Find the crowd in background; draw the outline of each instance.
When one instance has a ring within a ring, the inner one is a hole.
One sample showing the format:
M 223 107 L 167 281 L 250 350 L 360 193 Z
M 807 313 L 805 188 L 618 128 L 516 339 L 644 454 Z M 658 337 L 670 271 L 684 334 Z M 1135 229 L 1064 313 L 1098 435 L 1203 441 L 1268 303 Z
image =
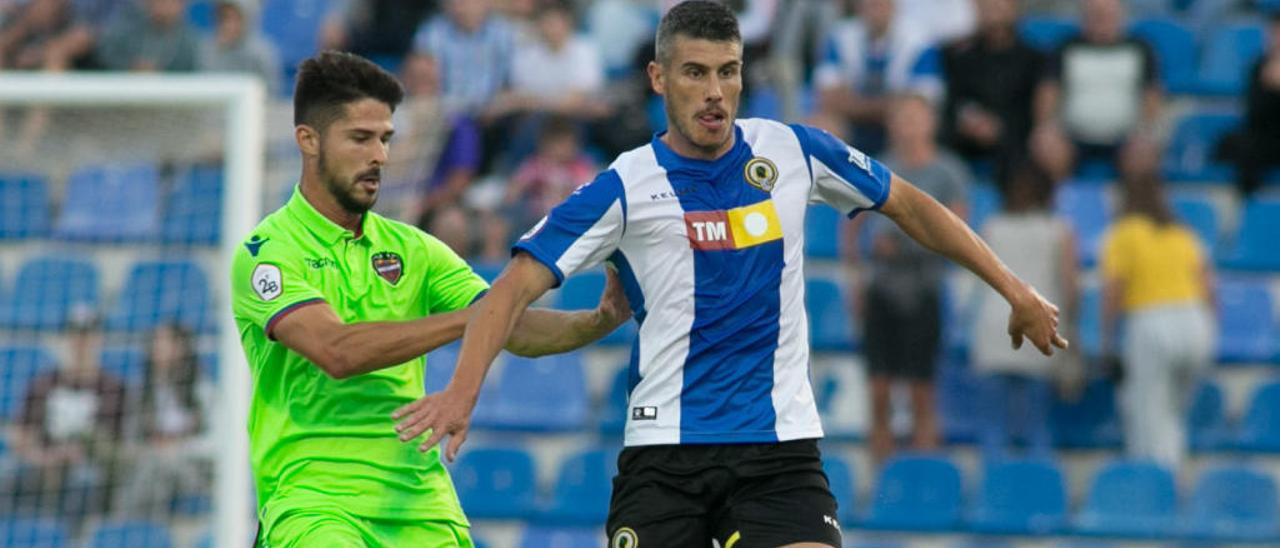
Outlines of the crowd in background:
M 1126 31 L 1133 17 L 1162 15 L 1179 18 L 1201 33 L 1234 16 L 1269 21 L 1270 49 L 1247 73 L 1243 130 L 1222 143 L 1221 155 L 1236 161 L 1240 194 L 1257 193 L 1264 173 L 1280 161 L 1280 19 L 1246 0 L 793 0 L 729 1 L 740 17 L 746 63 L 743 114 L 764 112 L 821 127 L 872 154 L 965 219 L 971 187 L 992 180 L 1001 195 L 1002 209 L 977 229 L 1012 269 L 1063 309 L 1063 326 L 1076 325 L 1080 245 L 1066 221 L 1052 212 L 1055 188 L 1093 168 L 1116 173 L 1124 207 L 1098 249 L 1108 326 L 1127 316 L 1130 336 L 1124 344 L 1104 336 L 1103 353 L 1125 363 L 1124 416 L 1130 452 L 1176 466 L 1185 455 L 1184 401 L 1210 359 L 1212 265 L 1195 237 L 1171 216 L 1159 170 L 1167 99 L 1153 48 Z M 388 184 L 401 187 L 380 207 L 430 232 L 467 258 L 494 263 L 506 260 L 510 243 L 615 155 L 646 142 L 663 127 L 643 68 L 652 58 L 652 29 L 669 0 L 544 1 L 540 0 L 347 0 L 329 3 L 314 47 L 358 52 L 401 74 L 408 96 L 396 124 L 432 126 L 395 145 Z M 2 504 L 57 508 L 60 515 L 142 511 L 208 485 L 207 464 L 183 456 L 205 441 L 204 387 L 197 378 L 190 333 L 163 326 L 150 341 L 143 389 L 136 395 L 96 366 L 96 321 L 85 317 L 71 330 L 71 364 L 33 383 L 10 443 L 24 462 L 4 479 Z M 255 0 L 212 0 L 209 29 L 196 27 L 188 0 L 0 0 L 0 68 L 14 70 L 236 71 L 259 75 L 275 95 L 287 95 L 290 68 L 261 30 Z M 858 263 L 852 310 L 862 326 L 870 381 L 870 450 L 880 460 L 896 450 L 889 419 L 894 382 L 908 383 L 914 420 L 909 446 L 926 451 L 941 444 L 933 387 L 942 340 L 942 295 L 948 266 L 882 220 L 862 215 L 843 239 L 845 260 Z M 1078 384 L 1082 357 L 1073 352 L 1045 359 L 1030 349 L 1010 350 L 1004 326 L 1009 306 L 995 293 L 983 293 L 971 326 L 971 363 L 981 377 L 979 443 L 987 456 L 1000 457 L 1016 444 L 1041 457 L 1052 451 L 1047 415 L 1051 392 Z M 1018 32 L 1018 19 L 1030 13 L 1078 16 L 1081 32 L 1047 53 L 1028 43 Z M 38 137 L 48 117 L 33 109 L 0 136 L 17 146 Z

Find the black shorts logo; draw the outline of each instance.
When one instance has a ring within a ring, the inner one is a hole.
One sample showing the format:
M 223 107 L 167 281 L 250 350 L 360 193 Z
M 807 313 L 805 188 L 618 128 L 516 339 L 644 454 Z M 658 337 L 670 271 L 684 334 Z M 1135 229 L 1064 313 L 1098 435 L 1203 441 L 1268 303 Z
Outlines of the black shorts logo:
M 614 532 L 610 542 L 610 548 L 639 548 L 639 543 L 638 536 L 633 529 L 627 527 L 623 527 Z

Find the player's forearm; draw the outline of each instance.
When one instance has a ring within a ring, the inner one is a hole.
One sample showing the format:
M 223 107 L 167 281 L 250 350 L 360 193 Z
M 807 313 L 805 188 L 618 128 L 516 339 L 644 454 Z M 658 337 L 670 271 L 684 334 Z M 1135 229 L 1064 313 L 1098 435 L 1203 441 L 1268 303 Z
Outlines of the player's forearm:
M 506 346 L 506 350 L 514 354 L 526 357 L 534 357 L 567 352 L 586 346 L 612 332 L 618 325 L 607 320 L 596 310 L 570 312 L 532 308 L 526 311 L 518 322 Z
M 485 298 L 475 305 L 467 324 L 456 368 L 448 389 L 457 389 L 476 398 L 490 366 L 502 348 L 506 345 L 517 322 L 532 299 L 525 299 L 505 274 L 496 281 Z
M 466 312 L 452 312 L 404 322 L 371 322 L 347 324 L 332 342 L 340 357 L 332 366 L 331 375 L 341 378 L 368 373 L 407 362 L 461 337 L 466 327 Z

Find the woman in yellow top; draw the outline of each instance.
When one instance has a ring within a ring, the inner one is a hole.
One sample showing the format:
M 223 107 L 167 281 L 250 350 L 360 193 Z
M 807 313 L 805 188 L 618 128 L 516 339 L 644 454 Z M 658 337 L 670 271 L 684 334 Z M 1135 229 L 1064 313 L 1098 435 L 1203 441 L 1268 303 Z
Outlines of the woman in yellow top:
M 1212 314 L 1212 269 L 1203 247 L 1193 232 L 1175 220 L 1154 170 L 1129 170 L 1124 182 L 1124 213 L 1108 230 L 1104 237 L 1100 265 L 1104 284 L 1103 355 L 1113 355 L 1119 349 L 1126 371 L 1121 397 L 1127 448 L 1130 457 L 1154 460 L 1175 470 L 1184 458 L 1187 444 L 1184 422 L 1198 378 L 1208 368 L 1215 345 L 1216 328 Z M 1122 349 L 1112 347 L 1112 326 L 1123 313 L 1126 335 Z

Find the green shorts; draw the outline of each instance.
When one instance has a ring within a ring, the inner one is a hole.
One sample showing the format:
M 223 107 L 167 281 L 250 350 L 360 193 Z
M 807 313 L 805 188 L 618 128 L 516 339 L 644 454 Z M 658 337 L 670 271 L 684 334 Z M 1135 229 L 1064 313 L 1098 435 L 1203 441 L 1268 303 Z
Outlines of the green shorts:
M 272 518 L 269 523 L 264 522 L 256 545 L 265 548 L 322 547 L 380 547 L 425 546 L 447 548 L 474 548 L 468 527 L 449 521 L 422 520 L 418 521 L 369 519 L 358 517 L 337 509 L 308 509 L 304 510 L 290 510 Z

